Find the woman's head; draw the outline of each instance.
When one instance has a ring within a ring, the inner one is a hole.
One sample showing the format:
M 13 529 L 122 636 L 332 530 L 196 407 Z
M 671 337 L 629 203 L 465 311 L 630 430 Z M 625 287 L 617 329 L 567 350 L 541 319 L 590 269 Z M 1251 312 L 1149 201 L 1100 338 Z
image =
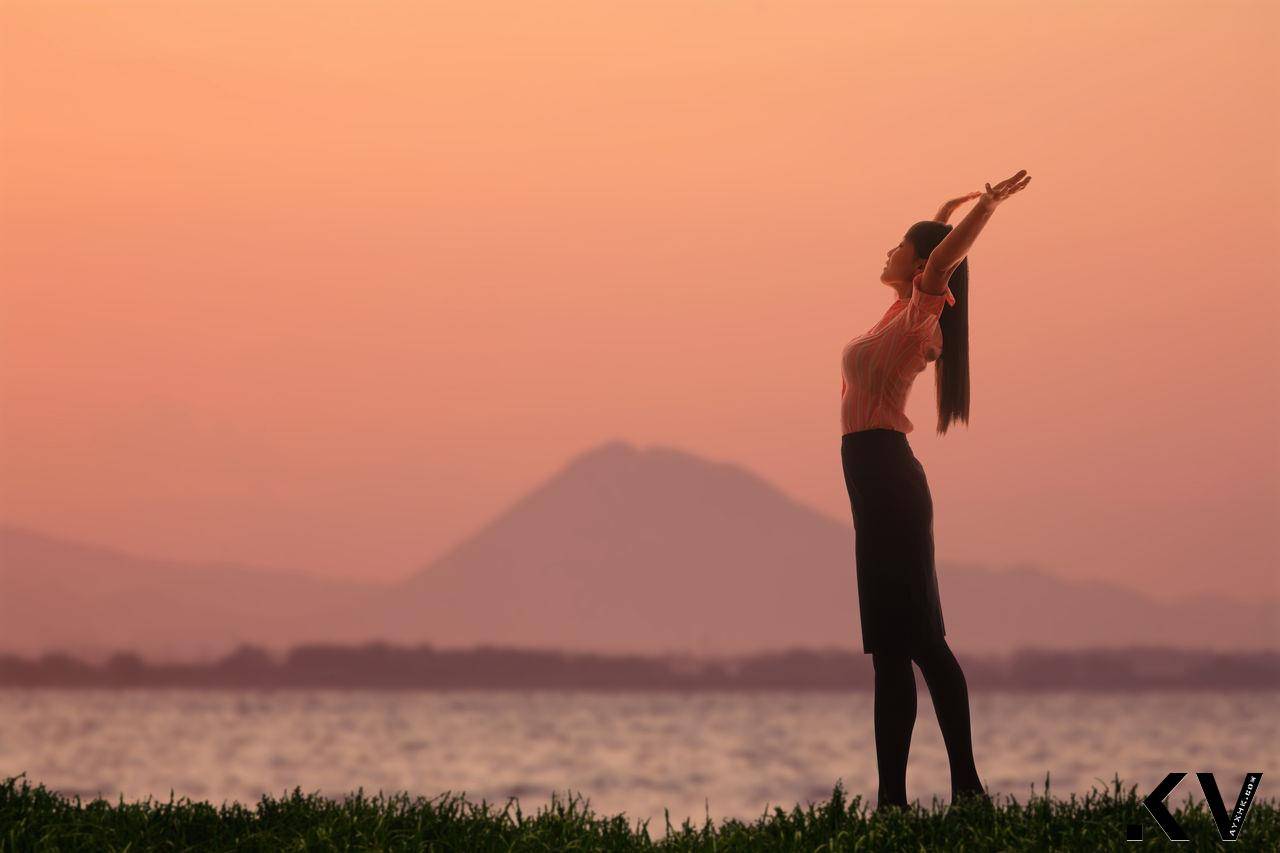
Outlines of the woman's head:
M 945 434 L 951 422 L 958 420 L 968 423 L 969 410 L 968 283 L 967 256 L 953 271 L 947 284 L 955 300 L 955 305 L 944 305 L 939 320 L 943 341 L 942 353 L 935 363 L 935 379 L 937 398 L 939 434 Z M 923 270 L 930 255 L 952 229 L 951 225 L 927 219 L 916 223 L 909 228 L 900 244 L 890 251 L 881 280 L 887 284 L 907 283 L 908 289 L 915 275 Z
M 881 281 L 888 284 L 905 283 L 909 292 L 913 277 L 924 269 L 927 261 L 932 252 L 952 229 L 951 225 L 931 220 L 917 222 L 911 226 L 896 246 L 889 250 Z
M 913 241 L 904 235 L 898 244 L 889 250 L 886 262 L 881 275 L 881 282 L 899 290 L 909 292 L 914 275 L 924 269 L 926 259 L 918 255 Z

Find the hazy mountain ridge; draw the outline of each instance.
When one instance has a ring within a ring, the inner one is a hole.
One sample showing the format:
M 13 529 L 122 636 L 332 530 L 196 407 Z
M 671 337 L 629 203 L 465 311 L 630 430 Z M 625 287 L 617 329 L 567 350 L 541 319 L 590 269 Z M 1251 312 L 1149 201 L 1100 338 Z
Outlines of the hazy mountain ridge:
M 480 529 L 400 583 L 363 583 L 214 563 L 178 563 L 67 541 L 12 525 L 0 525 L 0 651 L 30 654 L 56 648 L 86 655 L 131 647 L 177 660 L 221 654 L 246 641 L 280 650 L 296 643 L 385 641 L 462 648 L 481 643 L 572 651 L 744 653 L 790 648 L 860 647 L 851 527 L 801 504 L 744 468 L 665 447 L 637 448 L 626 441 L 610 441 L 570 458 L 560 470 L 500 511 Z M 1029 568 L 998 572 L 939 560 L 939 577 L 949 638 L 956 649 L 987 653 L 1022 647 L 1073 648 L 1149 644 L 1228 649 L 1280 648 L 1280 601 L 1203 595 L 1164 604 L 1115 584 L 1060 579 Z

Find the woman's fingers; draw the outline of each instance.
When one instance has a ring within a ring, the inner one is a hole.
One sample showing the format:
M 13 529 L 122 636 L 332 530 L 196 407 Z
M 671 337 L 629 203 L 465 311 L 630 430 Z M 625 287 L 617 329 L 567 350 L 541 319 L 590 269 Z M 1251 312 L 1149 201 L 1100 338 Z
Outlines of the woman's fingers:
M 997 189 L 1002 189 L 1010 187 L 1022 178 L 1026 174 L 1026 170 L 1019 170 L 1019 171 L 1011 177 L 997 184 Z
M 999 182 L 994 187 L 989 183 L 985 184 L 987 194 L 999 201 L 1020 190 L 1029 183 L 1031 177 L 1026 175 L 1025 168 L 1009 178 Z

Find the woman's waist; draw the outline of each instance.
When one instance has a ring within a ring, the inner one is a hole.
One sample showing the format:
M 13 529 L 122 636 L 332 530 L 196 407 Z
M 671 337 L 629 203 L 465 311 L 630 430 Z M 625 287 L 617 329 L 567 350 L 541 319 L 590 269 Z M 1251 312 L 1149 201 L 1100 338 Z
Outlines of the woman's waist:
M 907 436 L 903 430 L 887 427 L 871 427 L 845 433 L 841 436 L 841 453 L 850 459 L 877 460 L 896 458 L 915 460 L 914 453 Z
M 872 427 L 845 433 L 841 437 L 843 443 L 851 443 L 874 442 L 907 444 L 907 435 L 901 430 L 884 427 Z

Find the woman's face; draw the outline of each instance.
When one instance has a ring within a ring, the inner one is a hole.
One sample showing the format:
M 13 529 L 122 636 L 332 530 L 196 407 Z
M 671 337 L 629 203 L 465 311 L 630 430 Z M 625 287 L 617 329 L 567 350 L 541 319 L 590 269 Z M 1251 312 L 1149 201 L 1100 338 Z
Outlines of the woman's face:
M 904 236 L 899 243 L 888 251 L 887 258 L 881 277 L 881 281 L 887 284 L 909 282 L 914 278 L 915 273 L 924 268 L 924 260 L 917 257 L 913 245 Z

